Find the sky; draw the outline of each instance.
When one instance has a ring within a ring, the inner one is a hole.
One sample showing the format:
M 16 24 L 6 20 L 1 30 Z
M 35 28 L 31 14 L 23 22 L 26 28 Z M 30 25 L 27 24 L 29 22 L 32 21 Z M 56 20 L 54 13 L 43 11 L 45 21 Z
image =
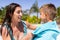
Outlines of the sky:
M 36 0 L 0 0 L 0 9 L 1 7 L 5 7 L 5 6 L 10 4 L 11 3 L 17 3 L 22 6 L 22 10 L 30 9 Z M 56 7 L 56 8 L 60 6 L 60 0 L 37 0 L 38 2 L 38 7 L 40 8 L 42 5 L 50 3 L 54 4 Z M 35 13 L 34 15 L 36 15 Z
M 30 9 L 33 4 L 34 4 L 35 0 L 0 0 L 0 9 L 1 7 L 5 7 L 5 6 L 10 4 L 11 3 L 17 3 L 21 5 L 23 10 Z M 50 3 L 54 4 L 57 8 L 58 7 L 60 6 L 60 0 L 37 0 L 38 2 L 38 7 L 40 8 L 42 5 Z

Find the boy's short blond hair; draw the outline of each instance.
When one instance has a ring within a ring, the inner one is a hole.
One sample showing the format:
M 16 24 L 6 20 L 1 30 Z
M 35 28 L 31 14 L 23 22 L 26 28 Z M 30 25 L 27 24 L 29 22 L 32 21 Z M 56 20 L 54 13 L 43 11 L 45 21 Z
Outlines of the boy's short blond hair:
M 55 18 L 57 13 L 55 5 L 51 4 L 47 4 L 43 5 L 40 9 L 40 13 L 42 10 L 42 12 L 50 14 L 49 15 L 50 20 L 54 20 L 54 18 Z

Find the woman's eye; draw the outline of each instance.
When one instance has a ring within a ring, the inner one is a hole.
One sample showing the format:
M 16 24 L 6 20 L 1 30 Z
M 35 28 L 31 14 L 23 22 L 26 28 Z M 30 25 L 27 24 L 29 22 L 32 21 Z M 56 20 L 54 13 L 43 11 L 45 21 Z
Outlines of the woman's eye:
M 18 11 L 17 13 L 19 14 L 21 12 Z
M 21 11 L 16 12 L 19 14 L 23 12 Z

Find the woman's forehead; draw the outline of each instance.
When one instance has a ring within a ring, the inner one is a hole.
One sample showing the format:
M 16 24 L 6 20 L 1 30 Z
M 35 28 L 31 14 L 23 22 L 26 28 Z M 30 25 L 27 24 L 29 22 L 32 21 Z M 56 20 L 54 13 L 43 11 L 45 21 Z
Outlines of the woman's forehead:
M 16 10 L 22 10 L 22 8 L 20 7 L 16 7 L 15 11 Z

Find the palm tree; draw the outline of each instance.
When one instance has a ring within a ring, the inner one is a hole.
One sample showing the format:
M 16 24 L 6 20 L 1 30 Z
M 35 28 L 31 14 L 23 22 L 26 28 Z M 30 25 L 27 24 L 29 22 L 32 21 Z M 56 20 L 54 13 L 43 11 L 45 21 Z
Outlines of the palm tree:
M 1 19 L 4 19 L 6 10 L 5 7 L 1 7 L 0 12 L 0 22 L 4 21 Z
M 57 8 L 57 14 L 58 12 L 57 16 L 60 16 L 60 7 Z
M 27 10 L 23 10 L 23 14 L 28 14 L 29 16 L 29 9 L 25 9 Z
M 38 4 L 37 0 L 36 0 L 34 4 L 32 6 L 30 10 L 30 13 L 35 13 L 33 12 L 37 13 L 37 22 L 38 20 L 38 13 L 39 11 Z
M 57 15 L 56 19 L 58 24 L 60 24 L 60 7 L 58 7 L 57 10 Z
M 3 6 L 0 10 L 0 15 L 2 18 L 6 16 L 5 15 L 6 10 Z

